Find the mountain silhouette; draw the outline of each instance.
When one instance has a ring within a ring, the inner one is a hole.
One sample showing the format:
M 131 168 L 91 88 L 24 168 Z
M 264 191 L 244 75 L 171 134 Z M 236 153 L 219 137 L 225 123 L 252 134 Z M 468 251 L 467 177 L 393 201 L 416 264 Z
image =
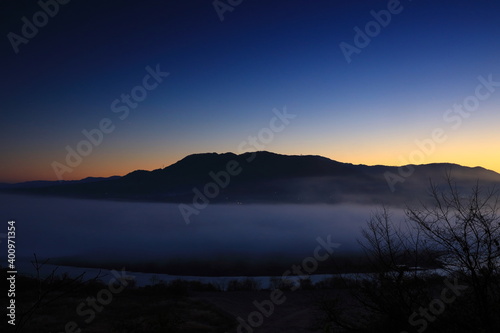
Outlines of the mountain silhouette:
M 196 195 L 203 197 L 211 202 L 224 203 L 333 203 L 345 202 L 397 204 L 425 197 L 430 180 L 438 184 L 443 182 L 447 173 L 450 173 L 457 186 L 466 189 L 478 182 L 484 185 L 493 186 L 500 184 L 500 174 L 480 167 L 471 168 L 449 163 L 440 163 L 421 165 L 410 165 L 401 167 L 377 165 L 372 166 L 343 163 L 320 156 L 306 155 L 282 155 L 264 151 L 237 155 L 232 153 L 206 153 L 190 155 L 167 167 L 151 171 L 137 170 L 122 177 L 98 178 L 89 178 L 79 181 L 55 182 L 30 182 L 3 186 L 2 192 L 23 193 L 105 199 L 174 202 L 192 203 Z

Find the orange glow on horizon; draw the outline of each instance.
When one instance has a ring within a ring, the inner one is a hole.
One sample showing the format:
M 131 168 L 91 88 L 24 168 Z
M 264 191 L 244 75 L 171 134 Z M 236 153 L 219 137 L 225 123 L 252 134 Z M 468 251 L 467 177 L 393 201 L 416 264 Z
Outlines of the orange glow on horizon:
M 466 143 L 460 147 L 447 147 L 446 151 L 437 150 L 434 154 L 427 156 L 421 161 L 412 162 L 409 158 L 411 152 L 416 149 L 408 150 L 404 153 L 397 153 L 389 151 L 382 153 L 373 152 L 370 154 L 366 152 L 362 154 L 338 150 L 334 157 L 331 152 L 321 150 L 301 153 L 304 155 L 320 155 L 340 162 L 356 164 L 399 166 L 406 164 L 453 163 L 469 167 L 479 166 L 500 173 L 500 157 L 492 159 L 491 152 L 492 147 L 484 146 L 480 149 L 474 148 L 472 142 L 469 147 Z M 79 180 L 88 177 L 99 177 L 122 176 L 136 170 L 153 170 L 166 167 L 180 160 L 188 155 L 173 154 L 169 157 L 137 158 L 122 155 L 113 161 L 105 160 L 100 160 L 95 163 L 83 163 L 71 172 L 63 174 L 63 180 Z M 34 163 L 38 160 L 32 159 L 30 164 L 17 164 L 12 160 L 3 165 L 2 176 L 0 182 L 13 183 L 38 180 L 58 180 L 50 164 L 52 162 Z M 280 154 L 293 155 L 302 155 L 287 149 L 281 152 L 272 151 Z M 401 164 L 400 156 L 407 162 Z M 41 164 L 46 166 L 40 169 Z

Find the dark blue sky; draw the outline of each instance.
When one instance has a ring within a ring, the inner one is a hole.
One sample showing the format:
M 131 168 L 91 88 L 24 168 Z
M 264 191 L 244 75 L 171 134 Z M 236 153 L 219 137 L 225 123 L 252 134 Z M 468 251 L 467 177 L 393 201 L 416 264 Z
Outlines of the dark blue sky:
M 2 100 L 0 152 L 4 161 L 0 169 L 0 182 L 58 178 L 69 179 L 127 173 L 136 169 L 154 169 L 168 165 L 190 153 L 238 151 L 241 144 L 268 127 L 277 111 L 297 115 L 269 140 L 259 142 L 259 148 L 287 154 L 320 154 L 343 162 L 399 165 L 407 163 L 453 162 L 472 166 L 479 165 L 500 171 L 498 123 L 500 119 L 500 91 L 492 91 L 466 116 L 446 111 L 474 94 L 481 77 L 500 82 L 500 4 L 496 1 L 400 1 L 398 14 L 391 14 L 391 21 L 347 62 L 339 44 L 345 42 L 354 46 L 355 26 L 364 31 L 367 23 L 374 20 L 371 11 L 386 10 L 390 1 L 242 1 L 220 19 L 211 1 L 71 1 L 60 8 L 27 44 L 19 44 L 17 54 L 8 38 L 9 32 L 22 36 L 23 16 L 31 22 L 41 7 L 36 1 L 4 1 L 1 5 L 1 94 Z M 112 102 L 142 83 L 148 67 L 170 73 L 121 119 L 122 112 L 113 112 Z M 111 122 L 98 144 L 86 151 L 72 166 L 67 163 L 68 147 L 76 151 L 84 137 L 82 130 L 93 131 L 106 117 Z M 435 128 L 440 128 L 447 138 L 427 151 L 416 143 L 431 139 Z

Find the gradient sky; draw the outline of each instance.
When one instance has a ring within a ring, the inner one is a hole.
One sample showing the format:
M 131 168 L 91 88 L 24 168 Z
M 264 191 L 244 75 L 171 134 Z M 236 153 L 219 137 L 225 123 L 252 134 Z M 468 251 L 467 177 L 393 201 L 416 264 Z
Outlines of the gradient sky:
M 443 118 L 448 109 L 474 95 L 481 76 L 500 82 L 500 3 L 496 1 L 453 1 L 405 0 L 400 2 L 401 13 L 391 15 L 391 22 L 347 63 L 339 45 L 342 41 L 354 45 L 355 27 L 365 30 L 365 25 L 374 19 L 369 12 L 387 9 L 388 1 L 310 1 L 244 0 L 220 19 L 211 1 L 72 1 L 59 7 L 59 12 L 15 53 L 7 34 L 12 32 L 21 36 L 24 16 L 31 22 L 34 14 L 41 10 L 36 1 L 2 1 L 0 6 L 1 50 L 0 183 L 42 179 L 57 180 L 52 163 L 66 164 L 66 145 L 75 148 L 84 137 L 81 131 L 96 129 L 103 118 L 110 118 L 114 127 L 81 163 L 62 177 L 66 180 L 95 176 L 123 175 L 137 169 L 150 170 L 167 166 L 189 154 L 204 152 L 238 152 L 239 144 L 269 125 L 275 108 L 297 116 L 265 146 L 265 150 L 286 154 L 315 154 L 350 163 L 397 165 L 411 163 L 451 162 L 469 166 L 481 166 L 500 172 L 498 149 L 500 141 L 500 86 L 496 88 L 467 118 L 448 113 L 448 122 Z M 123 120 L 110 108 L 113 101 L 142 83 L 147 66 L 154 67 L 170 74 Z M 435 128 L 443 129 L 448 140 L 436 144 L 430 153 L 422 154 L 414 140 L 430 139 Z

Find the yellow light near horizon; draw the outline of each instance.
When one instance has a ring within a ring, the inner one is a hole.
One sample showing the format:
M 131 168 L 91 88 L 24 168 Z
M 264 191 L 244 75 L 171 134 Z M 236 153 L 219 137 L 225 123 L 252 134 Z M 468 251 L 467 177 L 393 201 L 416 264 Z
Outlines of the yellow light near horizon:
M 355 141 L 327 142 L 311 138 L 306 142 L 299 140 L 289 140 L 279 145 L 270 146 L 266 149 L 279 154 L 298 155 L 320 155 L 341 162 L 354 164 L 399 166 L 404 164 L 413 163 L 409 156 L 420 148 L 411 140 L 402 141 L 395 141 L 390 138 L 375 140 L 370 140 L 360 136 Z M 193 147 L 172 150 L 168 147 L 157 146 L 143 151 L 122 149 L 98 153 L 86 158 L 82 164 L 74 168 L 72 172 L 64 174 L 63 180 L 76 180 L 88 177 L 106 177 L 116 175 L 122 176 L 138 169 L 151 170 L 166 167 L 193 153 L 200 153 L 200 151 L 187 151 Z M 500 156 L 495 153 L 498 149 L 498 141 L 495 137 L 495 132 L 488 130 L 481 131 L 476 128 L 472 131 L 450 132 L 448 141 L 437 145 L 431 154 L 423 154 L 424 158 L 416 164 L 443 163 L 454 163 L 471 167 L 479 166 L 500 173 Z M 58 180 L 51 166 L 52 159 L 40 153 L 33 155 L 27 160 L 21 156 L 14 156 L 3 163 L 0 182 L 19 182 L 37 180 Z

